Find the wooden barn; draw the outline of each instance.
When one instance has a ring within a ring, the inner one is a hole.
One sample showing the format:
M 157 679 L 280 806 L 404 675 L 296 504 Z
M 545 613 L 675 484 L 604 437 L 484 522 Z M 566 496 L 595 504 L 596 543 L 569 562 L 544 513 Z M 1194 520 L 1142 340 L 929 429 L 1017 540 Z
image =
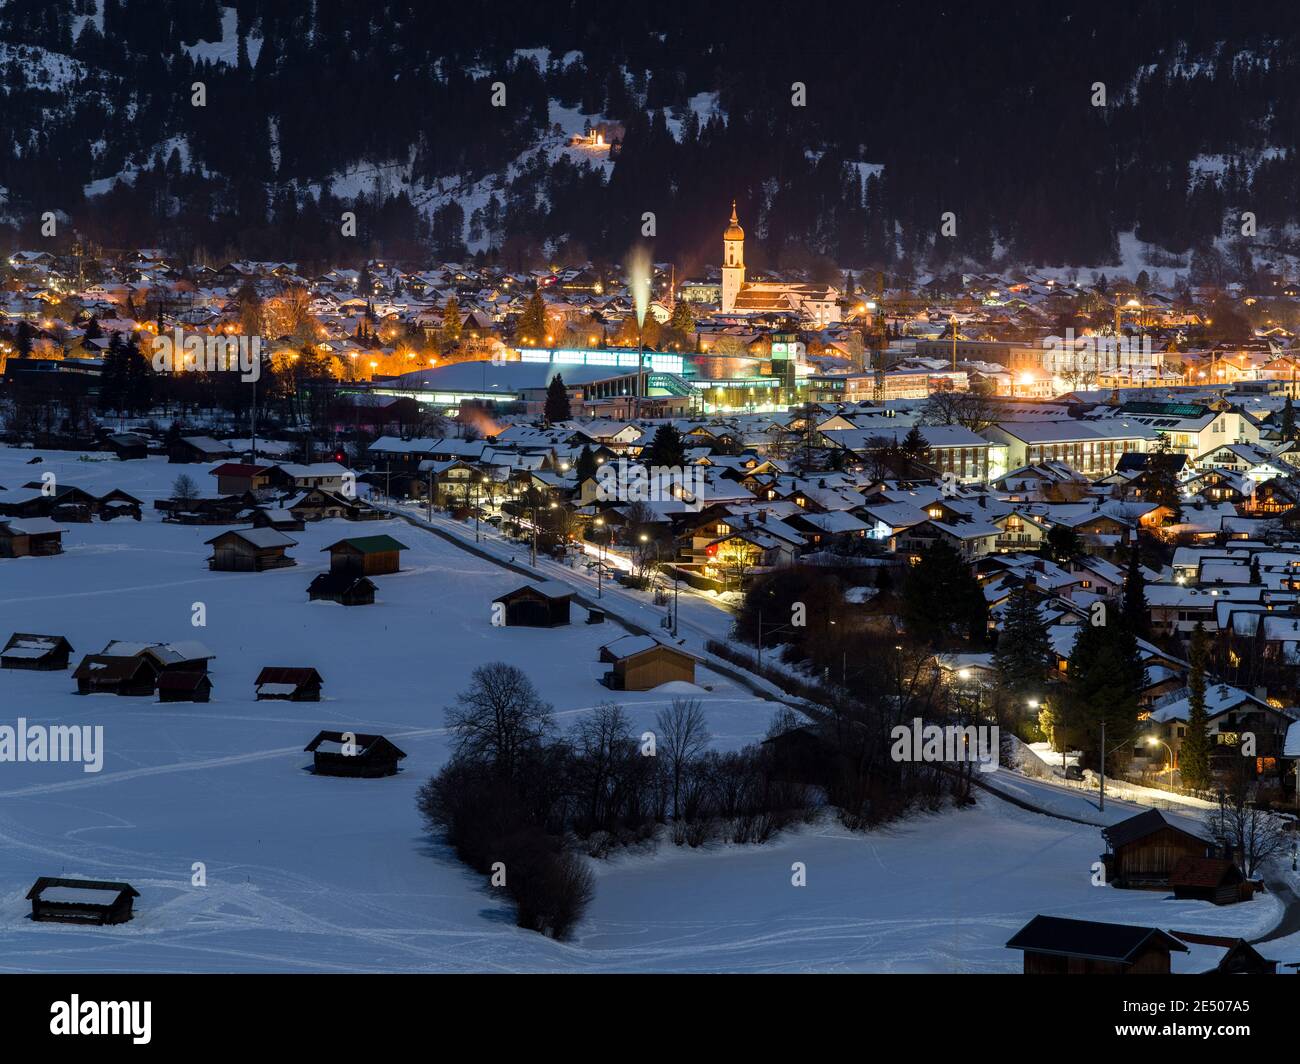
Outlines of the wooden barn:
M 1172 872 L 1183 857 L 1206 858 L 1214 847 L 1209 841 L 1169 822 L 1159 810 L 1151 809 L 1101 830 L 1109 851 L 1102 855 L 1107 881 L 1117 887 L 1145 889 L 1169 889 Z
M 1156 928 L 1037 915 L 1005 944 L 1007 948 L 1023 950 L 1023 974 L 1106 974 L 1139 975 L 1171 974 L 1171 952 L 1190 952 L 1187 946 L 1173 936 Z
M 209 475 L 217 477 L 217 490 L 222 496 L 240 494 L 251 491 L 256 492 L 270 487 L 271 481 L 270 473 L 272 467 L 241 463 L 224 463 L 209 471 Z
M 74 649 L 64 636 L 14 633 L 0 652 L 0 668 L 45 671 L 60 671 L 68 668 L 70 655 Z
M 400 552 L 408 548 L 392 537 L 382 534 L 373 536 L 359 537 L 341 540 L 322 549 L 322 552 L 329 552 L 331 573 L 351 573 L 367 576 L 390 574 L 399 572 Z
M 66 530 L 48 517 L 0 521 L 0 558 L 44 557 L 62 554 L 62 536 Z
M 297 545 L 295 541 L 274 528 L 253 528 L 228 530 L 204 542 L 213 547 L 213 554 L 208 560 L 209 568 L 214 571 L 237 572 L 258 572 L 297 565 L 296 560 L 286 554 L 286 548 Z
M 1277 962 L 1265 958 L 1245 939 L 1227 936 L 1217 936 L 1174 930 L 1172 934 L 1191 948 L 1191 960 L 1197 963 L 1198 969 L 1195 974 L 1228 974 L 1271 975 L 1276 974 Z
M 505 608 L 505 626 L 552 627 L 570 624 L 570 605 L 574 591 L 562 581 L 540 581 L 524 584 L 497 599 Z
M 661 643 L 647 635 L 627 635 L 602 647 L 598 659 L 613 666 L 603 679 L 606 685 L 615 690 L 645 691 L 673 681 L 694 683 L 696 659 L 688 653 Z
M 320 701 L 323 680 L 316 669 L 304 667 L 264 667 L 255 680 L 256 700 Z
M 321 731 L 304 749 L 314 754 L 313 771 L 321 775 L 372 778 L 394 775 L 398 770 L 398 762 L 408 756 L 384 737 L 377 735 L 331 731 Z
M 309 601 L 319 600 L 336 602 L 345 606 L 369 605 L 374 603 L 376 586 L 367 577 L 348 572 L 331 572 L 319 573 L 308 587 Z
M 36 921 L 60 922 L 101 925 L 124 923 L 133 917 L 133 899 L 139 896 L 137 891 L 127 883 L 54 877 L 40 877 L 25 897 L 32 902 L 31 918 Z
M 1252 889 L 1235 862 L 1225 858 L 1184 856 L 1177 861 L 1170 875 L 1169 885 L 1177 899 L 1193 899 L 1209 901 L 1219 905 L 1230 904 L 1249 899 L 1252 895 Z
M 212 688 L 211 680 L 205 672 L 193 671 L 168 671 L 159 674 L 157 681 L 159 701 L 165 703 L 189 702 L 204 703 L 209 701 Z
M 124 696 L 148 696 L 153 694 L 161 670 L 153 659 L 142 656 L 119 656 L 92 654 L 84 657 L 72 674 L 77 683 L 79 694 L 109 693 Z

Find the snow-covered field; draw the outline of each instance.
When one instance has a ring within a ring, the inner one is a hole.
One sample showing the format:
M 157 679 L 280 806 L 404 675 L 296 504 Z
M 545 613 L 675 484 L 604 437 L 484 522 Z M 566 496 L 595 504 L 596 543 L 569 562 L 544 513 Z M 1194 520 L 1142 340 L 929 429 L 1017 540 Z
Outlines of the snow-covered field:
M 623 630 L 580 623 L 556 630 L 500 629 L 490 625 L 490 602 L 521 578 L 404 522 L 323 523 L 294 534 L 297 567 L 261 574 L 210 573 L 203 543 L 221 528 L 165 526 L 150 508 L 143 520 L 69 525 L 62 557 L 0 561 L 0 642 L 12 631 L 66 634 L 79 658 L 112 640 L 200 640 L 215 653 L 211 703 L 164 705 L 145 699 L 77 695 L 69 673 L 0 671 L 0 721 L 103 725 L 104 770 L 87 774 L 79 764 L 0 764 L 0 971 L 714 971 L 719 970 L 1016 971 L 1021 957 L 1002 948 L 1007 937 L 1038 912 L 1229 934 L 1257 935 L 1275 924 L 1279 906 L 1270 898 L 1226 909 L 1089 885 L 1101 841 L 1096 829 L 1036 815 L 984 796 L 973 810 L 920 817 L 869 835 L 854 835 L 827 821 L 761 847 L 685 851 L 669 846 L 596 864 L 597 897 L 573 942 L 560 944 L 513 927 L 507 906 L 424 832 L 413 805 L 416 788 L 449 756 L 442 712 L 478 663 L 507 659 L 529 672 L 564 728 L 611 693 L 598 684 L 597 648 Z M 408 545 L 401 574 L 379 577 L 376 606 L 350 609 L 306 600 L 305 587 L 326 562 L 320 548 L 342 537 L 388 532 Z M 31 923 L 24 895 L 38 875 L 128 880 L 140 891 L 136 919 L 124 926 L 95 929 Z M 151 506 L 182 470 L 207 486 L 206 469 L 161 462 L 85 462 L 50 452 L 38 467 L 24 464 L 33 452 L 0 449 L 0 484 L 11 489 L 52 470 L 63 483 L 127 490 Z M 398 777 L 378 780 L 316 779 L 301 748 L 321 727 L 382 732 L 409 754 Z M 705 707 L 717 744 L 733 748 L 762 736 L 776 706 L 723 677 L 701 670 Z M 324 702 L 254 702 L 253 679 L 263 665 L 315 666 L 325 678 Z M 670 693 L 620 693 L 636 727 L 649 724 Z M 808 886 L 791 886 L 792 863 L 804 862 Z M 195 602 L 206 605 L 207 627 L 189 624 Z M 207 886 L 191 886 L 193 863 L 206 865 Z

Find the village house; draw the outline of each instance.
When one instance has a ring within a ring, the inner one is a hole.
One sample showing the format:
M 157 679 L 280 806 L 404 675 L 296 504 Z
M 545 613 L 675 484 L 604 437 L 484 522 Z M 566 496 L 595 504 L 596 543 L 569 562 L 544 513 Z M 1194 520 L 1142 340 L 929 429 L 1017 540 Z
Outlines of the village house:
M 209 475 L 217 477 L 217 490 L 222 495 L 241 495 L 247 492 L 256 492 L 270 487 L 272 467 L 243 463 L 224 463 L 209 471 Z
M 1210 841 L 1169 821 L 1159 810 L 1151 809 L 1120 822 L 1103 828 L 1102 835 L 1108 849 L 1101 859 L 1106 871 L 1106 881 L 1116 888 L 1169 889 L 1172 873 L 1181 859 L 1187 857 L 1199 859 L 1210 856 L 1213 845 Z

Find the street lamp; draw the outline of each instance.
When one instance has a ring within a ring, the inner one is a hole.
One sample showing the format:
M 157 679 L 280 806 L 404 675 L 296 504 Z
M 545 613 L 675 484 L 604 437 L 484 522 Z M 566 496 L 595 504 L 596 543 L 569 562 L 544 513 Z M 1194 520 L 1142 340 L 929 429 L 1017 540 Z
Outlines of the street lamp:
M 603 571 L 605 563 L 605 545 L 607 536 L 603 531 L 605 521 L 603 517 L 597 517 L 593 523 L 602 530 L 598 543 L 598 561 L 597 566 L 598 598 L 601 598 L 603 594 Z
M 1149 736 L 1146 743 L 1150 746 L 1162 745 L 1169 751 L 1169 784 L 1172 791 L 1174 786 L 1173 780 L 1174 766 L 1174 753 L 1169 744 L 1153 736 Z

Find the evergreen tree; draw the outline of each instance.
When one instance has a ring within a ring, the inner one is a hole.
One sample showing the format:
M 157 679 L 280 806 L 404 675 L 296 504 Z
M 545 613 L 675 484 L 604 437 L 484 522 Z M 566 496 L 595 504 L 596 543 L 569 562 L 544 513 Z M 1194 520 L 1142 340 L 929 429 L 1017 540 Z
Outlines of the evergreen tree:
M 595 456 L 585 443 L 577 458 L 575 467 L 578 483 L 595 476 L 598 470 L 598 464 Z
M 1069 526 L 1054 523 L 1047 533 L 1041 551 L 1052 560 L 1059 562 L 1067 562 L 1083 553 L 1082 543 L 1076 530 Z
M 564 421 L 569 420 L 571 416 L 570 404 L 567 390 L 560 374 L 556 373 L 552 378 L 548 386 L 544 410 L 544 418 L 548 425 Z
M 644 463 L 650 467 L 683 467 L 686 461 L 685 454 L 685 443 L 680 432 L 671 424 L 663 424 L 657 429 L 650 445 L 642 456 Z
M 669 325 L 671 329 L 687 334 L 694 330 L 695 326 L 694 316 L 688 302 L 683 299 L 678 299 L 675 304 Z
M 1206 705 L 1206 665 L 1208 657 L 1208 635 L 1199 621 L 1191 637 L 1190 668 L 1188 681 L 1189 709 L 1185 735 L 1180 751 L 1180 771 L 1184 785 L 1194 790 L 1205 790 L 1211 785 L 1210 758 L 1211 746 Z
M 1290 441 L 1296 439 L 1296 418 L 1292 400 L 1289 394 L 1286 398 L 1280 418 L 1280 431 L 1284 441 Z
M 1036 601 L 1028 586 L 1022 583 L 1013 593 L 1008 604 L 994 660 L 1001 687 L 1018 701 L 1041 695 L 1045 682 L 1045 676 L 1056 660 L 1054 651 Z
M 443 312 L 442 334 L 445 341 L 451 344 L 459 342 L 461 335 L 462 328 L 457 297 L 453 294 L 448 296 Z
M 917 426 L 913 425 L 906 434 L 899 445 L 900 452 L 908 459 L 913 462 L 921 462 L 927 459 L 929 452 L 929 447 Z
M 1182 520 L 1181 495 L 1175 470 L 1177 456 L 1171 452 L 1159 451 L 1149 454 L 1146 475 L 1146 485 L 1143 496 L 1145 500 L 1167 507 L 1173 511 L 1173 520 L 1177 522 Z
M 1139 694 L 1145 686 L 1146 677 L 1135 635 L 1125 622 L 1121 611 L 1115 603 L 1102 603 L 1104 609 L 1081 625 L 1069 660 L 1065 696 L 1061 701 L 1060 717 L 1070 741 L 1077 742 L 1083 751 L 1085 764 L 1095 770 L 1100 764 L 1101 724 L 1105 723 L 1107 730 L 1106 742 L 1111 754 L 1131 752 L 1131 745 L 1123 745 L 1134 736 L 1138 721 Z M 1095 616 L 1102 623 L 1092 623 Z
M 1126 622 L 1136 635 L 1142 638 L 1147 638 L 1149 633 L 1149 609 L 1145 594 L 1145 578 L 1142 572 L 1138 547 L 1135 542 L 1130 551 L 1129 564 L 1124 583 L 1123 614 Z
M 902 593 L 901 614 L 908 633 L 919 642 L 938 648 L 968 641 L 982 643 L 986 636 L 987 606 L 983 593 L 968 564 L 944 540 L 937 540 L 922 552 L 919 562 L 908 571 Z
M 547 323 L 545 303 L 539 290 L 535 290 L 528 301 L 516 327 L 516 336 L 520 342 L 529 345 L 544 346 L 548 327 Z

